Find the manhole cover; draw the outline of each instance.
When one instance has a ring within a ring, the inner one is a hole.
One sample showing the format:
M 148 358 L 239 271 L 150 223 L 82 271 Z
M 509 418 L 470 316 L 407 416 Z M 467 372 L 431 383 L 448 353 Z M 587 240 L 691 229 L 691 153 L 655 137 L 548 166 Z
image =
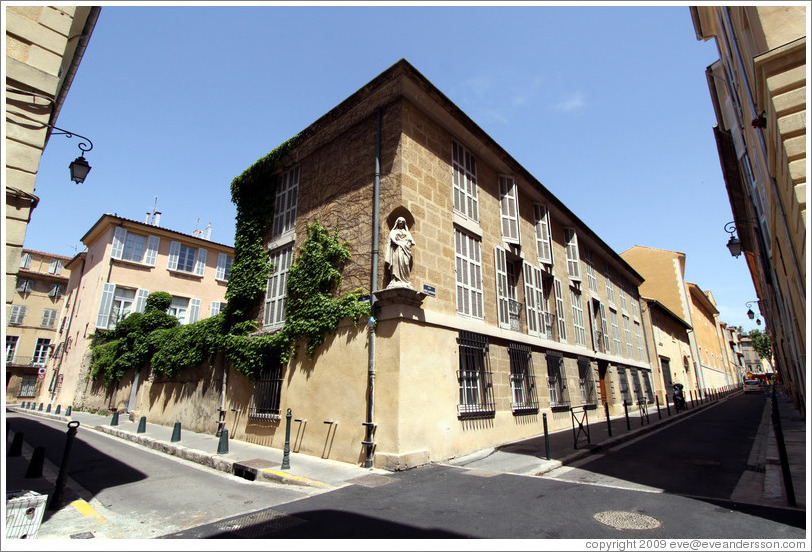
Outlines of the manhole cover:
M 392 479 L 382 475 L 371 474 L 362 476 L 352 480 L 351 481 L 352 484 L 361 486 L 369 488 L 373 488 L 382 486 L 391 483 Z
M 596 513 L 593 517 L 596 521 L 619 530 L 636 529 L 654 529 L 661 526 L 661 522 L 654 518 L 640 513 L 625 511 L 605 511 Z

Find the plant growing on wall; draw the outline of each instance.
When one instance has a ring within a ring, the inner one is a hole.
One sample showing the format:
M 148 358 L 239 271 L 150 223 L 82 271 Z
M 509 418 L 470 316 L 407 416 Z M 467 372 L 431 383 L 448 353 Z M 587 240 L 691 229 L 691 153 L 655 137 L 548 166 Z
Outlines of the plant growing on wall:
M 94 379 L 104 375 L 108 386 L 118 381 L 130 369 L 139 369 L 151 363 L 154 371 L 171 379 L 181 368 L 198 366 L 221 350 L 238 372 L 251 377 L 262 367 L 278 359 L 286 362 L 297 354 L 297 345 L 302 342 L 310 358 L 328 335 L 335 332 L 341 320 L 349 317 L 355 322 L 369 313 L 369 303 L 358 301 L 362 291 L 358 289 L 339 297 L 333 297 L 341 285 L 341 273 L 351 254 L 347 243 L 340 240 L 337 229 L 332 232 L 317 221 L 308 224 L 306 239 L 289 271 L 287 286 L 286 323 L 279 332 L 269 335 L 250 335 L 257 330 L 256 319 L 272 266 L 264 244 L 273 219 L 276 184 L 275 175 L 292 149 L 294 138 L 259 160 L 231 182 L 232 200 L 237 207 L 234 259 L 226 293 L 227 303 L 222 314 L 184 326 L 165 312 L 171 303 L 171 294 L 157 291 L 149 295 L 144 314 L 134 313 L 118 323 L 114 331 L 96 333 L 92 347 L 91 374 Z

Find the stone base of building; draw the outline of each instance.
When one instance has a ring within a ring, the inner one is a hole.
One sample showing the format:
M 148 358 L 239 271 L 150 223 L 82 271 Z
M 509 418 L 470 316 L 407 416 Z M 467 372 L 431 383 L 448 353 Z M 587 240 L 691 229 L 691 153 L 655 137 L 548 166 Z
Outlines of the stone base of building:
M 391 471 L 398 471 L 413 468 L 430 462 L 430 453 L 427 449 L 400 454 L 388 453 L 375 453 L 374 460 L 374 467 Z

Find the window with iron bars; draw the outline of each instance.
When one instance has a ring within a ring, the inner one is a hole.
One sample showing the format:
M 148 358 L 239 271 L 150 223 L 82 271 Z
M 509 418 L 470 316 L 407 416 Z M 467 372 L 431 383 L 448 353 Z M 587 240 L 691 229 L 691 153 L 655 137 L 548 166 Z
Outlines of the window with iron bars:
M 563 357 L 559 356 L 547 355 L 547 366 L 550 401 L 550 408 L 565 408 L 569 407 L 570 403 L 569 395 L 566 384 L 566 379 L 564 370 Z
M 585 405 L 593 405 L 597 404 L 595 385 L 590 361 L 585 358 L 578 358 L 579 382 L 582 404 Z
M 254 388 L 251 406 L 249 410 L 249 419 L 258 420 L 276 420 L 280 419 L 280 403 L 283 378 L 282 379 L 283 365 L 277 355 L 257 376 L 254 384 Z
M 458 372 L 459 390 L 458 416 L 467 418 L 474 417 L 492 417 L 495 413 L 495 404 L 493 393 L 492 374 L 490 370 L 488 352 L 488 340 L 486 336 L 460 330 L 459 339 L 460 368 Z
M 509 345 L 510 368 L 511 372 L 510 376 L 512 395 L 512 409 L 514 414 L 535 413 L 539 411 L 539 405 L 532 365 L 532 355 L 530 347 L 526 345 L 513 343 Z

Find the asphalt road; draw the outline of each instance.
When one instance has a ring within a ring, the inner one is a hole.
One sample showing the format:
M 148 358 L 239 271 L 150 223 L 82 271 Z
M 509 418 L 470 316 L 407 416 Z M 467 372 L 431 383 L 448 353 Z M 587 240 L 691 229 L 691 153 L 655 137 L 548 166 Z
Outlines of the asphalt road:
M 736 504 L 728 500 L 745 469 L 763 410 L 762 397 L 741 395 L 581 464 L 577 470 L 562 468 L 562 474 L 539 477 L 508 474 L 444 465 L 427 466 L 384 476 L 369 476 L 353 485 L 332 492 L 263 510 L 250 517 L 240 516 L 174 534 L 167 538 L 415 539 L 419 538 L 552 539 L 626 538 L 713 539 L 805 538 L 803 512 Z M 630 528 L 619 528 L 626 522 Z

